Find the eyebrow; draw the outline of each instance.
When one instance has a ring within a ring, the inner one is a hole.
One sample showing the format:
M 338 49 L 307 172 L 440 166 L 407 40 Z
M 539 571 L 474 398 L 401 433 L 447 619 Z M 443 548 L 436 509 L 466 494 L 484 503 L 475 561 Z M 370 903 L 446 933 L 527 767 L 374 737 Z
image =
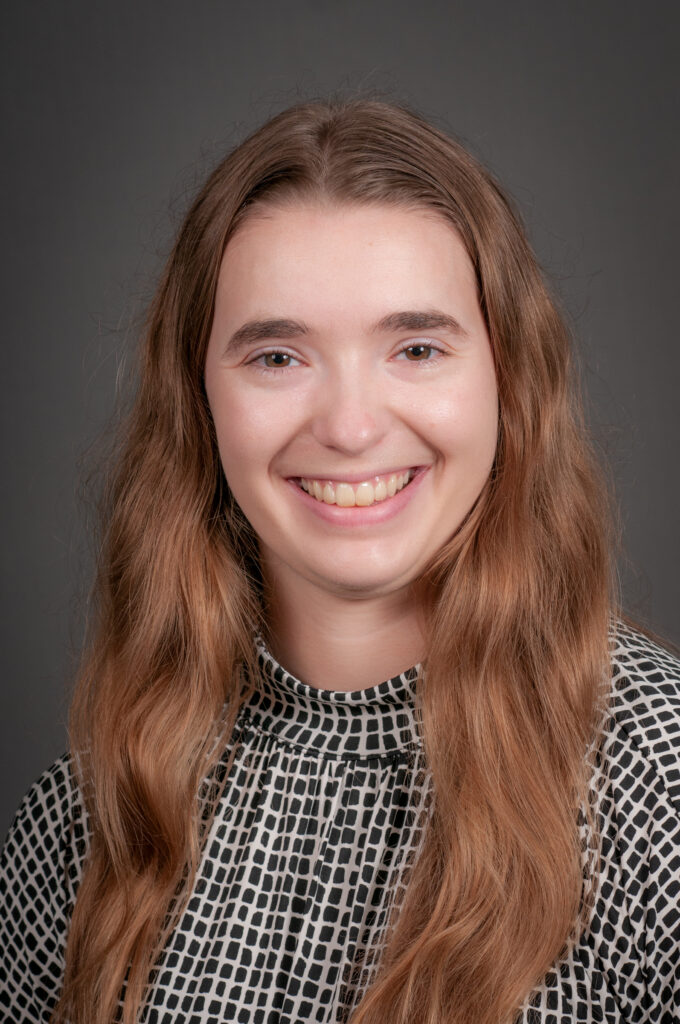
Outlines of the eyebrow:
M 246 322 L 231 335 L 224 351 L 234 355 L 250 344 L 269 339 L 292 339 L 309 333 L 309 328 L 303 323 L 288 319 L 273 318 L 261 320 L 254 320 Z
M 467 332 L 453 316 L 438 310 L 407 310 L 387 314 L 371 327 L 370 333 L 396 333 L 402 331 L 446 330 L 462 337 L 467 337 Z M 236 354 L 249 345 L 265 340 L 283 340 L 296 338 L 311 333 L 309 327 L 302 322 L 283 318 L 269 318 L 260 320 L 252 320 L 245 323 L 232 334 L 225 347 L 225 353 Z
M 443 329 L 464 337 L 467 333 L 456 318 L 449 314 L 436 310 L 409 310 L 391 313 L 382 318 L 372 329 L 372 333 L 385 333 L 405 331 L 441 330 Z

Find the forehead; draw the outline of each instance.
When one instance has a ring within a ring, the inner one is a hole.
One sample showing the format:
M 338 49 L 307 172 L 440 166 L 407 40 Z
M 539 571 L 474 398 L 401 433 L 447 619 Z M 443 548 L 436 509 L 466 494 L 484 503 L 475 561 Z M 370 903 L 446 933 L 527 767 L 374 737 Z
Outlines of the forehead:
M 375 314 L 387 307 L 421 306 L 423 302 L 440 305 L 446 298 L 459 304 L 477 306 L 477 287 L 474 270 L 461 239 L 452 224 L 441 215 L 426 209 L 393 205 L 339 205 L 294 202 L 283 205 L 262 205 L 249 213 L 227 245 L 222 262 L 216 300 L 216 315 L 226 312 L 237 317 L 246 313 L 294 312 L 288 306 L 304 307 L 307 315 L 326 312 L 346 313 L 348 307 L 371 306 Z

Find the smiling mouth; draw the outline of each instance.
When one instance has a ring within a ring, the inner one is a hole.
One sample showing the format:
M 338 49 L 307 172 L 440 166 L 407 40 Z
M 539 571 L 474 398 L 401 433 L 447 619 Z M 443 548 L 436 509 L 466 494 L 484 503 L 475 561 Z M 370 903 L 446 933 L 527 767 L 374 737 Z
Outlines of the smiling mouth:
M 416 469 L 412 468 L 399 473 L 394 473 L 355 483 L 325 479 L 295 478 L 296 484 L 318 502 L 347 508 L 354 507 L 367 507 L 384 501 L 393 496 L 408 485 L 416 474 Z

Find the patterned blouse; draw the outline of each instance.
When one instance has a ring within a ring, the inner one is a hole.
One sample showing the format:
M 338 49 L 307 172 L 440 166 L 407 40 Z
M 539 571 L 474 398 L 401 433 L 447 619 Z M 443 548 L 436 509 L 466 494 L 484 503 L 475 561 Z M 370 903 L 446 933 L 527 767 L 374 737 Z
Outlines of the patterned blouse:
M 146 1024 L 292 1024 L 345 1021 L 373 977 L 378 959 L 369 955 L 378 946 L 409 855 L 417 854 L 431 795 L 414 714 L 416 668 L 371 688 L 353 692 L 320 691 L 290 676 L 260 644 L 261 679 L 254 697 L 241 709 L 231 744 L 238 750 L 208 838 L 192 895 L 162 954 L 141 1020 Z M 621 626 L 613 642 L 613 699 L 593 779 L 602 838 L 601 877 L 589 924 L 580 940 L 531 995 L 518 1019 L 525 1024 L 680 1022 L 680 662 L 639 634 Z M 24 799 L 7 838 L 0 866 L 0 1021 L 46 1023 L 60 991 L 68 926 L 88 844 L 88 823 L 66 756 L 44 774 Z

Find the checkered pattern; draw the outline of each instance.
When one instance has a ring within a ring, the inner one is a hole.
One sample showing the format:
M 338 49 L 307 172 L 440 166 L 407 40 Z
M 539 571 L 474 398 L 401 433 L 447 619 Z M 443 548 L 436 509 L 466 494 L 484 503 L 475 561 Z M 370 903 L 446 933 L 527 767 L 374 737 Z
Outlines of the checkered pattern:
M 146 1024 L 294 1024 L 345 1021 L 373 976 L 391 903 L 403 882 L 407 858 L 418 853 L 431 794 L 414 715 L 417 673 L 415 669 L 370 689 L 346 693 L 313 689 L 287 674 L 259 644 L 261 679 L 252 700 L 241 710 L 231 745 L 237 747 L 232 772 L 212 826 L 192 896 L 160 959 L 142 1021 Z M 525 1024 L 589 1024 L 593 1022 L 678 1022 L 680 1015 L 680 663 L 641 636 L 621 626 L 613 642 L 613 697 L 601 747 L 593 765 L 593 790 L 602 838 L 602 859 L 597 896 L 585 934 L 531 996 L 518 1019 Z M 46 1022 L 60 989 L 66 933 L 87 848 L 87 819 L 66 757 L 43 774 L 22 803 L 5 845 L 0 872 L 0 1019 L 16 1024 Z

